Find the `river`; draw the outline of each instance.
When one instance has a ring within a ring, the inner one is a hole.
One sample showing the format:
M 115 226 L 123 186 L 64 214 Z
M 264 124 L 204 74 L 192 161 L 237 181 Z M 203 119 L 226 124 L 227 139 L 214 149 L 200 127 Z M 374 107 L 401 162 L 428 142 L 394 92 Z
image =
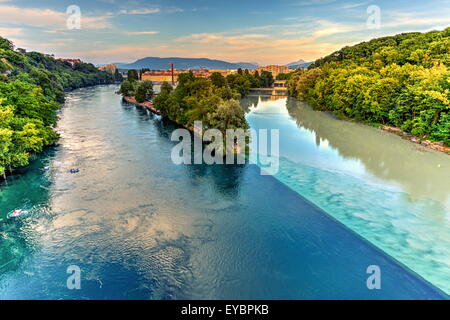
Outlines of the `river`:
M 174 126 L 141 108 L 125 104 L 115 93 L 117 86 L 98 86 L 69 93 L 58 124 L 61 139 L 59 145 L 46 151 L 29 166 L 0 186 L 0 299 L 436 299 L 448 297 L 440 289 L 450 292 L 449 197 L 449 160 L 446 155 L 423 149 L 397 137 L 366 126 L 337 120 L 327 114 L 313 111 L 306 105 L 292 99 L 270 99 L 250 96 L 241 102 L 252 128 L 280 128 L 280 171 L 274 176 L 262 176 L 257 165 L 174 165 L 169 157 L 174 143 L 169 140 Z M 369 290 L 366 285 L 368 266 L 380 266 L 382 283 L 381 290 Z M 81 290 L 67 289 L 67 267 L 77 265 L 81 271 Z M 7 219 L 6 213 L 17 208 L 29 210 L 25 216 Z M 80 168 L 79 174 L 69 174 L 70 168 Z

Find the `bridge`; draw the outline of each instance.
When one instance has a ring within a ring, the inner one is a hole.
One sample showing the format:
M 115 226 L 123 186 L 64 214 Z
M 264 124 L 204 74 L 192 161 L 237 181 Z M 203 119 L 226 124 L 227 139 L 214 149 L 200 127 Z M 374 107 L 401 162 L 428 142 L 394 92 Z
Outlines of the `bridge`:
M 287 88 L 279 87 L 276 87 L 272 88 L 251 88 L 250 91 L 251 93 L 259 95 L 279 96 L 286 96 L 288 95 Z
M 287 89 L 286 85 L 287 81 L 283 80 L 276 80 L 271 88 L 251 88 L 250 91 L 254 91 L 263 92 L 263 95 L 282 96 L 286 96 L 287 94 Z

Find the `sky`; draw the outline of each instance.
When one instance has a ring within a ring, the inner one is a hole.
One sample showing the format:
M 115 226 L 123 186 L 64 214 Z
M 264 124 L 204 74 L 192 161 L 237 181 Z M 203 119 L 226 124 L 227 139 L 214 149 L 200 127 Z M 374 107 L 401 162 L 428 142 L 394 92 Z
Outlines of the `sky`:
M 261 65 L 276 64 L 286 64 L 298 60 L 313 61 L 343 47 L 382 36 L 414 31 L 441 30 L 450 25 L 450 0 L 399 0 L 395 1 L 331 0 L 117 0 L 0 0 L 0 35 L 13 41 L 17 47 L 53 54 L 57 57 L 70 58 L 80 58 L 84 61 L 100 64 L 119 62 L 132 62 L 140 58 L 151 56 L 166 57 L 189 57 L 219 59 L 231 62 L 253 62 Z M 67 10 L 72 4 L 80 9 L 80 20 L 74 10 Z

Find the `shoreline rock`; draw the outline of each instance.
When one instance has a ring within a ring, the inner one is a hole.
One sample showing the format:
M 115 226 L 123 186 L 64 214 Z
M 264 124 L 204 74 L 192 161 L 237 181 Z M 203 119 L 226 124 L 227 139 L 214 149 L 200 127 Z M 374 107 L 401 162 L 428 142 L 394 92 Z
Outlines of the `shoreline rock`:
M 444 144 L 440 142 L 436 142 L 428 140 L 429 139 L 422 140 L 410 134 L 406 133 L 399 128 L 397 127 L 387 126 L 385 125 L 380 127 L 381 130 L 395 134 L 403 138 L 404 139 L 428 148 L 437 151 L 445 153 L 450 156 L 450 147 L 445 146 Z
M 145 101 L 141 103 L 136 101 L 137 100 L 133 97 L 127 96 L 123 96 L 123 98 L 126 102 L 139 106 L 149 109 L 149 110 L 158 115 L 160 115 L 160 111 L 155 108 L 152 102 L 148 101 Z

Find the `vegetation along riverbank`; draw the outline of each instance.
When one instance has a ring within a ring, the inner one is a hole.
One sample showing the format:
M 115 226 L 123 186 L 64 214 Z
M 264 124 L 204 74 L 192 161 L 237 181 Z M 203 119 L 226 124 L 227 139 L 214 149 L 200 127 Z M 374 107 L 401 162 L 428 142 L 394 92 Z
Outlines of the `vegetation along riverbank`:
M 15 50 L 12 42 L 0 36 L 0 175 L 4 180 L 15 168 L 27 165 L 32 155 L 43 150 L 43 148 L 55 143 L 58 139 L 58 135 L 54 129 L 57 119 L 57 110 L 64 101 L 65 91 L 87 86 L 112 83 L 115 81 L 114 75 L 98 70 L 94 65 L 77 61 L 70 61 L 58 60 L 51 56 L 36 52 L 26 52 L 22 50 Z
M 159 94 L 154 97 L 152 83 L 147 81 L 139 81 L 132 70 L 128 75 L 128 79 L 122 83 L 120 92 L 130 103 L 130 97 L 134 97 L 137 103 L 144 103 L 151 100 L 154 108 L 164 117 L 186 128 L 193 128 L 195 121 L 201 121 L 204 128 L 214 128 L 220 130 L 225 138 L 227 129 L 248 129 L 249 126 L 245 118 L 245 111 L 240 107 L 239 99 L 247 93 L 252 85 L 250 77 L 255 77 L 244 71 L 224 78 L 220 73 L 215 73 L 208 79 L 197 77 L 191 72 L 181 74 L 178 79 L 178 84 L 175 89 L 167 82 L 163 83 Z
M 410 140 L 449 154 L 450 137 L 450 27 L 442 31 L 435 31 L 424 33 L 407 33 L 375 39 L 342 49 L 318 60 L 306 70 L 298 70 L 291 74 L 287 83 L 289 94 L 307 102 L 317 110 L 330 111 L 341 117 L 354 119 L 375 125 L 384 130 L 397 133 Z

